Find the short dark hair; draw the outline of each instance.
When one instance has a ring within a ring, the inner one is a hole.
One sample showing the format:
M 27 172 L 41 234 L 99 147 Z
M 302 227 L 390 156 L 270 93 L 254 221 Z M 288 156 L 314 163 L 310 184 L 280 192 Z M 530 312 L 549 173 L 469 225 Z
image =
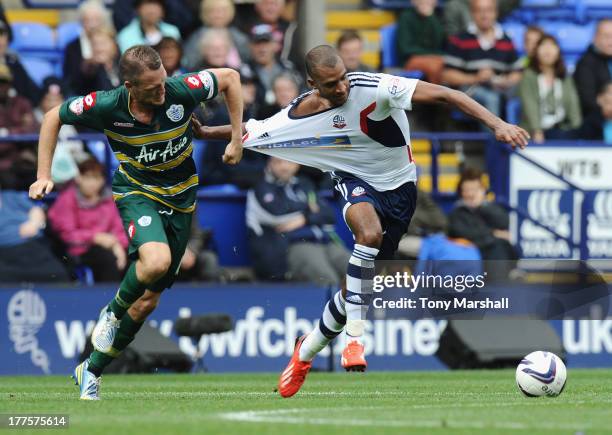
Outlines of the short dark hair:
M 599 88 L 597 94 L 599 96 L 604 94 L 608 92 L 609 90 L 612 91 L 612 81 L 608 81 Z
M 310 50 L 306 55 L 305 60 L 306 73 L 312 78 L 315 69 L 322 66 L 332 68 L 341 60 L 336 50 L 329 45 L 319 45 Z
M 459 181 L 457 185 L 457 195 L 461 198 L 461 192 L 463 184 L 468 181 L 478 181 L 484 185 L 483 180 L 483 173 L 481 170 L 473 168 L 467 168 L 461 173 Z
M 153 48 L 159 53 L 160 50 L 166 48 L 175 48 L 180 54 L 181 58 L 183 53 L 183 48 L 180 42 L 176 39 L 168 36 L 164 36 Z
M 105 176 L 105 168 L 95 157 L 90 157 L 78 164 L 78 170 L 81 175 L 90 172 L 96 173 Z
M 544 30 L 539 26 L 535 25 L 531 24 L 533 25 L 528 25 L 525 30 L 526 33 L 529 32 L 539 33 L 542 37 L 545 33 Z
M 345 43 L 355 40 L 357 40 L 361 42 L 363 40 L 359 33 L 356 30 L 352 29 L 348 29 L 344 31 L 343 31 L 337 40 L 336 44 L 336 48 L 339 50 Z
M 539 40 L 534 50 L 532 57 L 529 62 L 529 67 L 536 71 L 536 72 L 541 73 L 541 66 L 538 57 L 537 53 L 539 48 L 544 42 L 549 41 L 555 44 L 559 51 L 559 55 L 554 65 L 555 77 L 560 78 L 564 78 L 566 75 L 566 68 L 561 49 L 558 42 L 552 35 L 548 34 L 544 34 Z
M 160 68 L 162 64 L 159 54 L 152 47 L 145 45 L 136 45 L 127 49 L 121 57 L 119 64 L 119 74 L 122 81 L 129 81 L 131 84 L 137 82 L 140 75 L 146 70 L 154 71 Z
M 166 3 L 165 0 L 134 0 L 133 5 L 134 9 L 138 8 L 142 5 L 148 3 L 156 3 L 160 5 L 165 12 L 166 7 Z

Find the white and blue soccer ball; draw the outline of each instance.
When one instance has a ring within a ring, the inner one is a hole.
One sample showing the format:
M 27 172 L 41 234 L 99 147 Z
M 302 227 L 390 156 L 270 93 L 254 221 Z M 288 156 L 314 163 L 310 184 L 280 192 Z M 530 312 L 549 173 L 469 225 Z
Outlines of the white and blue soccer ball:
M 567 377 L 566 366 L 558 356 L 551 352 L 539 351 L 535 351 L 524 357 L 519 364 L 516 370 L 516 380 L 518 387 L 525 396 L 532 397 L 547 396 L 554 397 L 560 395 L 565 386 Z

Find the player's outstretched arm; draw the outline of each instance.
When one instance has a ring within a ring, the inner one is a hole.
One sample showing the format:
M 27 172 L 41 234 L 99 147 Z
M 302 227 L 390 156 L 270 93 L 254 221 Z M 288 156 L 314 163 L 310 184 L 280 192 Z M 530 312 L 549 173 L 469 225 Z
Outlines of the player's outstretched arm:
M 412 102 L 431 103 L 446 103 L 456 107 L 468 115 L 482 122 L 493 131 L 497 140 L 503 142 L 511 144 L 513 148 L 517 146 L 522 149 L 526 146 L 530 137 L 526 131 L 518 126 L 507 123 L 489 111 L 484 107 L 463 92 L 421 81 L 419 81 L 412 97 Z
M 217 79 L 219 92 L 223 92 L 230 117 L 231 127 L 231 135 L 230 142 L 227 146 L 223 158 L 223 162 L 229 164 L 235 164 L 239 163 L 242 157 L 243 150 L 242 143 L 242 126 L 243 106 L 242 93 L 239 73 L 232 69 L 228 68 L 210 69 Z
M 229 141 L 232 137 L 232 126 L 228 124 L 229 125 L 215 126 L 206 126 L 202 125 L 195 115 L 192 115 L 192 127 L 194 135 L 197 139 L 208 140 L 225 140 Z M 243 122 L 241 127 L 242 135 L 246 133 L 245 123 Z
M 52 191 L 54 185 L 51 179 L 51 166 L 61 124 L 59 114 L 60 106 L 56 106 L 44 115 L 40 131 L 38 149 L 38 159 L 37 180 L 30 186 L 29 193 L 30 198 L 39 200 Z

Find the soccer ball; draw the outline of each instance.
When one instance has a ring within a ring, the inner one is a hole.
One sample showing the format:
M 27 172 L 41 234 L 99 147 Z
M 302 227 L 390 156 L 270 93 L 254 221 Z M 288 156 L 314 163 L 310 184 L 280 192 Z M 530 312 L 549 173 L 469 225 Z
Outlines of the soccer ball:
M 554 353 L 542 351 L 536 351 L 525 356 L 519 364 L 516 370 L 516 378 L 517 386 L 525 396 L 530 397 L 547 396 L 554 397 L 560 395 L 566 385 L 567 374 L 566 367 L 562 360 Z

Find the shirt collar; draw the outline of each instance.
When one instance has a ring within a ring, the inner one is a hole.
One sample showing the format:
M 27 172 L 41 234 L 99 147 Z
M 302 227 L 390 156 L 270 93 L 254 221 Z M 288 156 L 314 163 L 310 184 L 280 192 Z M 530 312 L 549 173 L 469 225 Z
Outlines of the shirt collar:
M 480 42 L 481 41 L 480 32 L 476 26 L 473 21 L 470 21 L 467 28 L 468 33 L 470 33 L 478 38 L 478 42 Z M 498 40 L 502 39 L 504 36 L 504 29 L 502 29 L 502 27 L 499 23 L 495 23 L 494 27 L 493 25 L 493 29 L 495 32 L 495 39 Z

